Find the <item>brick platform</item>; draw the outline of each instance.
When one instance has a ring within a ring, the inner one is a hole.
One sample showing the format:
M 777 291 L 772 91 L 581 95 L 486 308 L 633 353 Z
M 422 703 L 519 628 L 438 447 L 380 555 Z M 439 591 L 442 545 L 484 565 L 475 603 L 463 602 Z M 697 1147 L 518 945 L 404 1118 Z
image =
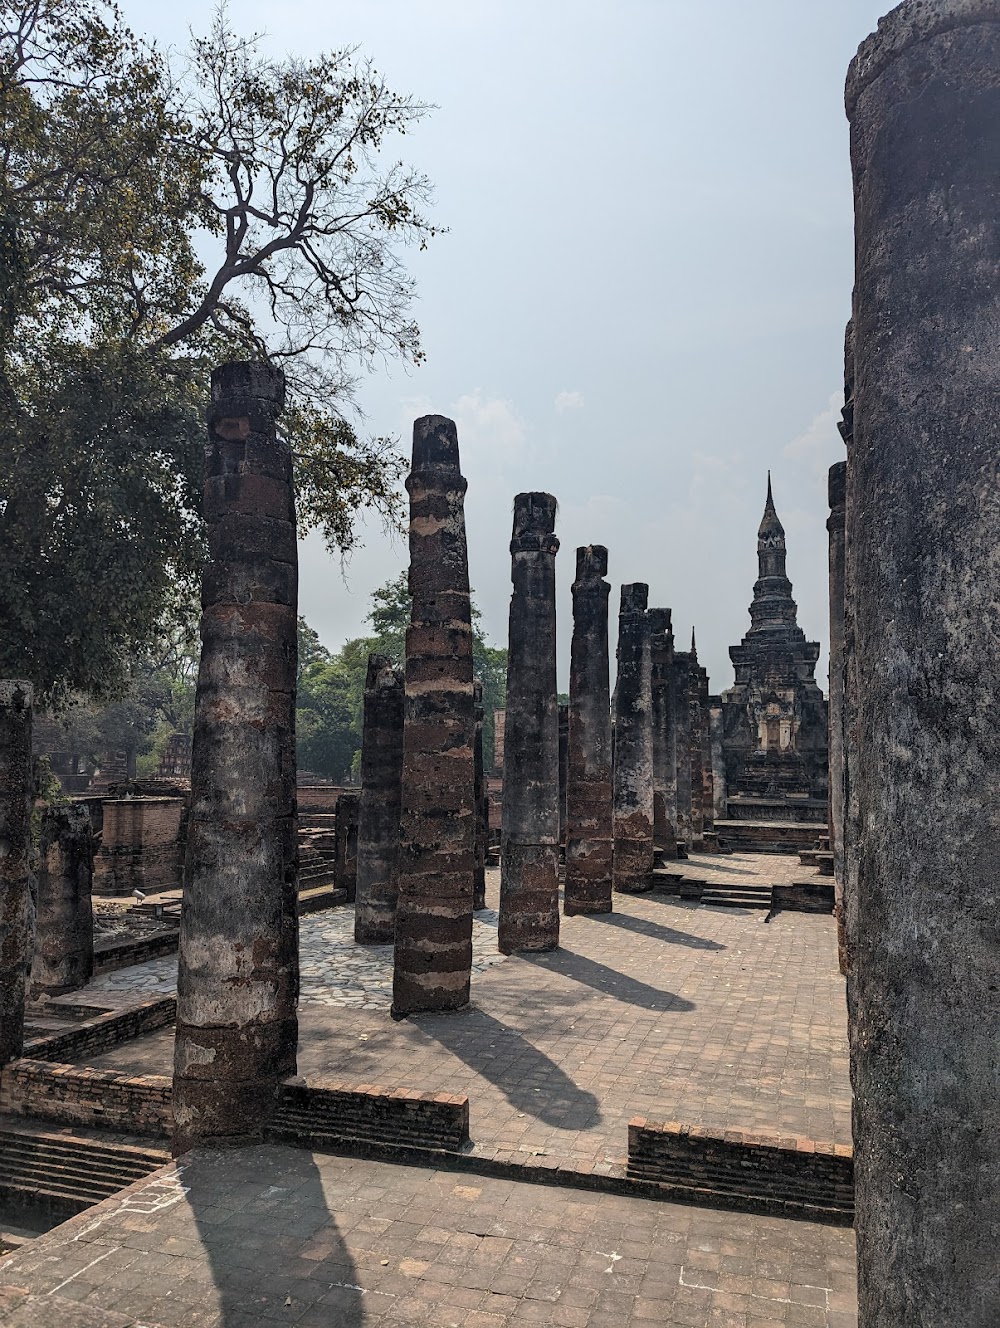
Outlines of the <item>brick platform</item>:
M 442 1328 L 653 1328 L 653 1324 L 693 1328 L 857 1328 L 853 1237 L 840 1228 L 592 1194 L 268 1147 L 195 1152 L 0 1261 L 0 1316 L 10 1328 L 55 1324 L 62 1328 L 169 1328 L 271 1328 L 278 1322 L 303 1328 L 397 1328 L 404 1324 Z

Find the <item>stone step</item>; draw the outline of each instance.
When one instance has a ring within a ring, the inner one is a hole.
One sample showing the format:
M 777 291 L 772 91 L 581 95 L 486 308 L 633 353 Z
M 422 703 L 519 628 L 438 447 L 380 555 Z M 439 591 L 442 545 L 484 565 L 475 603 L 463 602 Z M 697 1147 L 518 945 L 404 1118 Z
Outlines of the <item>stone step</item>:
M 734 892 L 722 893 L 706 892 L 701 897 L 701 903 L 718 907 L 748 908 L 769 911 L 771 906 L 769 898 L 765 899 L 757 895 L 743 896 Z
M 27 1126 L 23 1130 L 5 1127 L 0 1132 L 0 1193 L 19 1206 L 43 1210 L 58 1216 L 72 1215 L 108 1198 L 169 1162 L 168 1152 L 123 1145 L 103 1144 L 88 1138 L 49 1133 Z

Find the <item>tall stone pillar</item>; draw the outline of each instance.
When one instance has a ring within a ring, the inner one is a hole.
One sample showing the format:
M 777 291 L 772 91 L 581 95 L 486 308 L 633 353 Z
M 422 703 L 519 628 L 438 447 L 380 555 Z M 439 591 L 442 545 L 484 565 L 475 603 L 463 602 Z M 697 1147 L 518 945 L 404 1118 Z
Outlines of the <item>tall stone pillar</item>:
M 830 468 L 828 485 L 830 513 L 827 523 L 829 539 L 829 614 L 830 624 L 828 717 L 829 802 L 828 823 L 831 848 L 834 856 L 834 868 L 839 959 L 841 972 L 847 973 L 847 952 L 844 912 L 844 873 L 845 769 L 844 765 L 845 629 L 845 530 L 847 462 L 839 462 Z
M 674 648 L 670 609 L 653 608 L 648 611 L 651 661 L 651 707 L 653 738 L 654 844 L 668 858 L 676 858 L 676 772 L 673 758 L 671 696 Z
M 609 584 L 603 579 L 607 571 L 607 548 L 587 545 L 576 550 L 576 577 L 572 587 L 573 609 L 567 761 L 567 823 L 564 910 L 567 915 L 582 913 L 608 913 L 612 911 L 612 857 L 613 835 L 608 614 Z
M 997 1090 L 1000 1017 L 1000 713 L 1000 615 L 997 610 L 1000 551 L 1000 363 L 997 352 L 1000 269 L 1000 0 L 929 0 L 897 6 L 860 48 L 847 80 L 856 219 L 854 436 L 848 468 L 846 543 L 855 638 L 857 744 L 849 767 L 859 803 L 856 920 L 848 982 L 854 1117 L 860 1323 L 865 1328 L 918 1324 L 923 1328 L 983 1328 L 996 1323 L 1000 1301 L 1000 1095 Z
M 361 793 L 352 790 L 339 793 L 336 803 L 334 824 L 336 845 L 336 854 L 334 872 L 335 888 L 345 892 L 347 902 L 356 904 L 359 831 L 360 819 Z
M 618 647 L 618 672 L 615 693 L 615 725 L 613 882 L 616 892 L 634 893 L 649 889 L 652 885 L 654 800 L 653 795 L 653 744 L 650 639 L 647 611 L 648 586 L 639 582 L 621 587 Z
M 174 1076 L 175 1154 L 201 1143 L 259 1138 L 275 1104 L 278 1083 L 296 1070 L 298 970 L 295 715 L 297 641 L 297 549 L 290 446 L 275 430 L 284 401 L 284 374 L 264 364 L 229 363 L 213 372 L 204 489 L 210 560 L 202 576 L 202 649 L 196 696 L 184 900 L 181 922 Z
M 410 500 L 409 525 L 411 620 L 406 636 L 406 670 L 399 876 L 394 963 L 393 1015 L 398 1018 L 420 1011 L 452 1011 L 468 1005 L 471 975 L 475 858 L 474 719 L 472 639 L 464 501 L 467 484 L 460 472 L 457 431 L 453 421 L 431 414 L 414 423 L 412 470 L 406 482 Z
M 513 589 L 510 606 L 505 734 L 505 768 L 501 844 L 501 882 L 498 945 L 503 954 L 549 950 L 558 946 L 559 924 L 558 882 L 559 805 L 558 714 L 556 680 L 555 599 L 555 557 L 560 543 L 554 534 L 557 499 L 546 493 L 521 493 L 515 497 L 511 549 Z
M 486 892 L 485 869 L 489 832 L 489 815 L 484 760 L 483 729 L 484 722 L 483 683 L 477 679 L 474 683 L 474 789 L 475 813 L 474 886 L 474 911 L 486 909 Z
M 672 706 L 677 816 L 676 833 L 678 842 L 684 844 L 686 851 L 691 851 L 693 843 L 692 798 L 692 737 L 691 714 L 691 656 L 689 652 L 679 652 L 675 650 L 673 666 Z
M 92 894 L 94 846 L 89 809 L 82 803 L 65 803 L 46 807 L 41 820 L 37 877 L 37 910 L 30 986 L 33 995 L 53 996 L 79 989 L 92 977 L 94 965 L 94 940 Z
M 398 881 L 399 830 L 403 749 L 403 715 L 404 677 L 386 655 L 369 655 L 364 694 L 363 733 L 361 768 L 362 788 L 360 797 L 356 860 L 355 941 L 364 944 L 387 944 L 393 942 Z
M 724 712 L 722 698 L 718 696 L 710 696 L 708 713 L 709 723 L 710 757 L 712 776 L 713 827 L 716 820 L 725 820 L 727 816 L 727 783 L 723 744 L 724 740 Z
M 568 782 L 568 752 L 569 706 L 567 702 L 559 702 L 558 707 L 558 757 L 559 779 L 559 833 L 558 840 L 560 849 L 564 849 L 566 837 L 566 802 Z
M 714 833 L 714 775 L 712 761 L 712 747 L 710 727 L 711 720 L 710 713 L 709 680 L 707 670 L 701 666 L 697 667 L 701 733 L 701 743 L 700 762 L 702 778 L 702 808 L 703 830 L 706 835 Z
M 704 852 L 704 835 L 705 797 L 703 763 L 704 750 L 703 739 L 703 716 L 701 702 L 700 668 L 698 662 L 694 629 L 693 629 L 687 685 L 690 723 L 691 777 L 692 792 L 691 797 L 691 837 L 690 850 L 697 852 Z
M 22 1054 L 26 987 L 31 964 L 33 918 L 31 856 L 31 821 L 33 794 L 31 755 L 33 688 L 27 680 L 0 681 L 0 1068 Z

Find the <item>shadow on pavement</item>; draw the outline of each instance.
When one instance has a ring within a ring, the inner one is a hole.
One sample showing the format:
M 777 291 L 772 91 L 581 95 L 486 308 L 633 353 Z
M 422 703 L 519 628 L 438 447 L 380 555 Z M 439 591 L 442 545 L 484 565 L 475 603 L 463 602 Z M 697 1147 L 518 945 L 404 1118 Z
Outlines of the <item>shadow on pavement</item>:
M 689 1011 L 695 1008 L 693 1003 L 673 993 L 659 989 L 564 947 L 540 956 L 525 954 L 518 957 L 527 962 L 545 967 L 621 1001 L 652 1011 Z
M 614 926 L 645 935 L 657 940 L 696 949 L 711 951 L 721 951 L 728 948 L 721 943 L 667 927 L 657 923 L 628 914 L 611 914 L 591 915 L 590 920 L 596 923 Z

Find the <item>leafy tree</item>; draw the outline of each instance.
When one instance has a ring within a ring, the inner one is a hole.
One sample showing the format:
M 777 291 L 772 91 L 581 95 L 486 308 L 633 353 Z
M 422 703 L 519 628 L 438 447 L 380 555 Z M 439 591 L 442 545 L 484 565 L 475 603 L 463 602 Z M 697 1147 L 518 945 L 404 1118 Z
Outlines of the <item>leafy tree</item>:
M 290 398 L 281 424 L 295 452 L 300 526 L 322 529 L 332 553 L 351 549 L 355 513 L 367 506 L 395 521 L 402 461 L 387 438 L 362 438 L 347 417 L 355 374 L 383 358 L 422 359 L 418 329 L 408 314 L 414 286 L 400 259 L 403 245 L 425 244 L 435 231 L 420 211 L 430 193 L 425 178 L 380 156 L 387 141 L 419 121 L 426 107 L 393 91 L 353 49 L 308 59 L 268 60 L 218 12 L 209 36 L 195 40 L 186 67 L 175 68 L 102 0 L 3 0 L 0 34 L 0 418 L 6 442 L 0 458 L 0 675 L 30 677 L 43 699 L 59 703 L 76 691 L 107 699 L 126 688 L 131 669 L 178 604 L 189 606 L 204 554 L 200 507 L 203 411 L 210 368 L 226 358 L 266 359 L 285 368 Z
M 373 591 L 368 619 L 374 631 L 369 636 L 348 640 L 336 655 L 306 667 L 300 680 L 297 719 L 299 761 L 302 766 L 340 781 L 357 776 L 362 739 L 364 686 L 369 654 L 378 653 L 389 656 L 399 668 L 405 662 L 405 632 L 410 620 L 411 601 L 405 572 Z M 492 764 L 494 748 L 494 710 L 504 708 L 508 650 L 487 644 L 479 625 L 481 612 L 472 605 L 474 673 L 484 684 L 484 759 L 488 767 Z M 300 619 L 300 642 L 303 629 L 319 642 L 315 633 Z

